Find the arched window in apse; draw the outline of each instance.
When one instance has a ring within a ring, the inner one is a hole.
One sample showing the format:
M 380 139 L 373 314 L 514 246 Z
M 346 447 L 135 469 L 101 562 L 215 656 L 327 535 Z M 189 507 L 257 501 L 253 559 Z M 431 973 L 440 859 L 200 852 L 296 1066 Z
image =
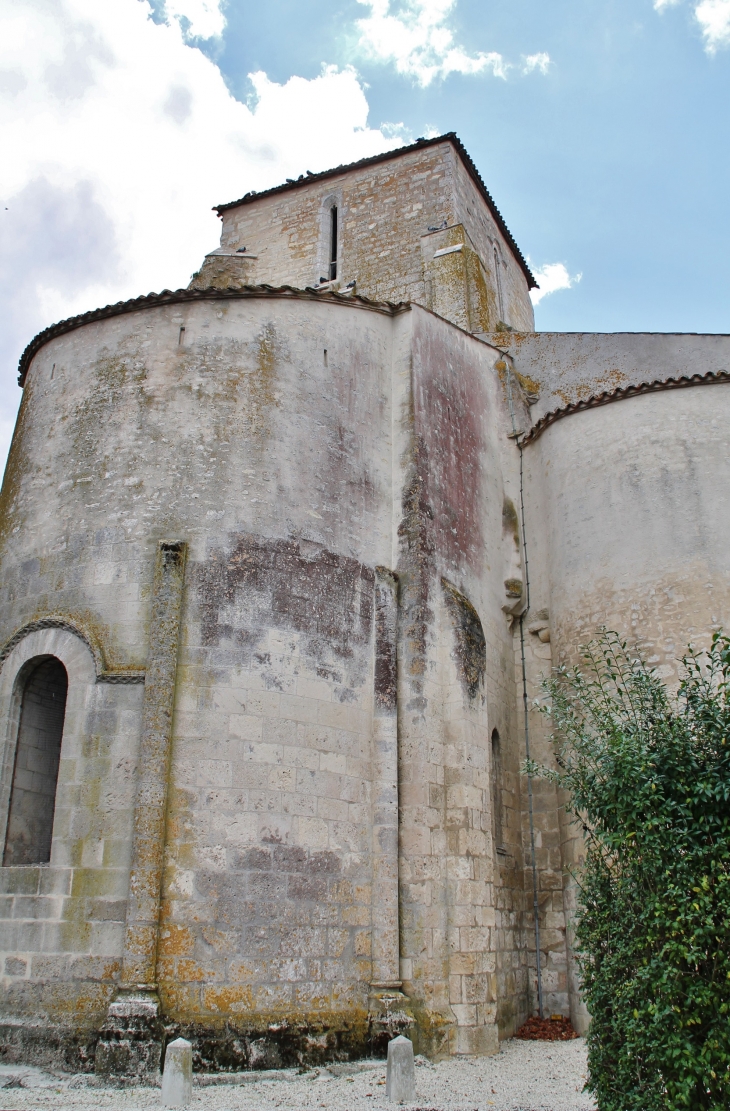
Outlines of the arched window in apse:
M 42 660 L 32 669 L 25 682 L 22 697 L 3 860 L 3 867 L 49 863 L 62 739 L 69 679 L 64 666 L 58 659 L 51 657 Z

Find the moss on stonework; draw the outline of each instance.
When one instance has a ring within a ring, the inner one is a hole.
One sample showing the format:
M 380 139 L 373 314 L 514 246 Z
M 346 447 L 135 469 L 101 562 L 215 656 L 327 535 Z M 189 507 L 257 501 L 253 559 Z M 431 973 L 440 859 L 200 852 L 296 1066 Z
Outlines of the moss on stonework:
M 519 521 L 517 511 L 515 505 L 509 497 L 505 497 L 503 502 L 502 519 L 502 523 L 503 531 L 511 535 L 518 548 L 520 543 L 519 526 Z
M 32 409 L 32 386 L 33 376 L 28 375 L 26 382 L 7 461 L 0 497 L 0 552 L 4 549 L 10 535 L 22 526 L 22 515 L 19 500 L 22 478 L 30 469 L 30 460 L 26 450 L 25 440 L 27 435 L 27 427 Z
M 540 390 L 540 383 L 534 379 L 517 371 L 513 366 L 510 372 L 513 378 L 516 379 L 525 395 L 533 398 L 539 396 Z M 504 358 L 500 358 L 495 362 L 494 366 L 498 373 L 502 383 L 506 389 L 507 373 L 507 363 Z M 495 336 L 495 346 L 499 346 L 499 336 Z

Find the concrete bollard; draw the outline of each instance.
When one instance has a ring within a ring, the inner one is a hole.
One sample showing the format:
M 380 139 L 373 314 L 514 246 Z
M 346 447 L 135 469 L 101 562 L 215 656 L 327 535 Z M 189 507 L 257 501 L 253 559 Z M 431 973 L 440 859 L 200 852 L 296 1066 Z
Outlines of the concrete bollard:
M 165 1056 L 162 1084 L 162 1105 L 168 1108 L 185 1108 L 190 1104 L 192 1097 L 192 1048 L 191 1043 L 181 1037 L 168 1044 Z
M 414 1102 L 416 1098 L 415 1085 L 415 1077 L 414 1054 L 412 1042 L 407 1038 L 401 1035 L 388 1042 L 386 1096 L 389 1101 L 400 1103 L 407 1103 Z

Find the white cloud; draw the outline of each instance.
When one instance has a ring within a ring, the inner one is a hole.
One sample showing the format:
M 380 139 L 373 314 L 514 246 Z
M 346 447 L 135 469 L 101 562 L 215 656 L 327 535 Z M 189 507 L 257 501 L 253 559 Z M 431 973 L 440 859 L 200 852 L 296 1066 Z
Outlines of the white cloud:
M 582 273 L 571 276 L 563 263 L 548 263 L 540 268 L 532 271 L 540 288 L 531 291 L 530 295 L 533 305 L 537 305 L 545 297 L 560 290 L 572 288 L 576 284 L 582 280 Z
M 251 75 L 257 101 L 252 108 L 232 98 L 216 65 L 186 41 L 176 14 L 186 12 L 201 36 L 216 27 L 214 2 L 168 1 L 168 23 L 152 22 L 148 0 L 0 0 L 0 149 L 7 153 L 0 161 L 0 461 L 18 400 L 14 371 L 20 351 L 36 331 L 61 317 L 156 289 L 186 285 L 205 253 L 218 244 L 220 225 L 210 206 L 281 183 L 285 178 L 367 156 L 399 144 L 398 138 L 367 127 L 368 102 L 354 70 L 329 67 L 311 81 L 294 76 L 280 86 L 262 73 Z
M 549 55 L 544 52 L 539 52 L 535 54 L 524 56 L 522 69 L 523 73 L 528 74 L 537 70 L 543 75 L 547 74 L 551 61 Z
M 433 80 L 457 73 L 469 75 L 490 72 L 496 77 L 505 78 L 510 67 L 501 54 L 496 52 L 479 52 L 471 54 L 454 42 L 454 33 L 445 25 L 457 0 L 406 0 L 398 15 L 391 12 L 391 0 L 357 0 L 370 9 L 370 15 L 356 22 L 361 34 L 360 47 L 365 53 L 376 60 L 394 64 L 397 72 L 413 78 L 423 87 L 430 85 Z
M 186 21 L 187 31 L 190 37 L 197 37 L 206 39 L 222 35 L 226 22 L 222 8 L 225 0 L 166 0 L 165 10 L 168 17 L 173 17 L 181 21 Z
M 695 7 L 695 15 L 701 27 L 707 52 L 714 53 L 718 48 L 730 45 L 730 0 L 704 0 Z
M 730 0 L 702 0 L 694 5 L 694 15 L 701 29 L 707 53 L 713 54 L 721 47 L 730 46 Z M 660 12 L 669 7 L 679 5 L 683 0 L 654 0 L 654 8 Z

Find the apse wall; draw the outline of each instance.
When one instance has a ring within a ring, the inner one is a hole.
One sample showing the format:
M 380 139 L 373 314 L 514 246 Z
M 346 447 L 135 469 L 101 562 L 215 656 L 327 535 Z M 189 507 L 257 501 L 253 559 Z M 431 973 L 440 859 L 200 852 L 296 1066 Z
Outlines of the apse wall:
M 548 428 L 535 446 L 548 510 L 551 609 L 556 646 L 567 657 L 602 624 L 615 629 L 644 651 L 662 676 L 674 684 L 679 676 L 678 661 L 689 641 L 706 644 L 713 628 L 727 627 L 730 616 L 730 527 L 726 507 L 727 484 L 730 477 L 730 392 L 724 384 L 641 396 L 568 417 Z
M 335 295 L 260 290 L 163 293 L 66 322 L 38 339 L 23 362 L 25 393 L 3 493 L 6 526 L 0 551 L 5 750 L 2 797 L 7 810 L 23 675 L 37 655 L 58 655 L 70 677 L 51 865 L 2 871 L 7 896 L 1 930 L 8 1012 L 94 1032 L 118 989 L 159 993 L 163 1014 L 188 1032 L 215 1031 L 209 1064 L 216 1064 L 230 1022 L 241 1032 L 240 1064 L 269 1064 L 372 1048 L 381 1008 L 408 1007 L 416 1040 L 429 1052 L 492 1052 L 528 1010 L 523 937 L 521 804 L 511 621 L 520 545 L 504 510 L 518 495 L 504 384 L 492 367 L 497 352 L 421 308 L 397 310 Z M 502 778 L 495 783 L 490 737 L 495 728 L 503 739 Z M 149 740 L 171 734 L 169 791 L 165 756 Z M 495 790 L 504 820 L 496 856 Z M 160 817 L 154 836 L 146 824 L 151 799 Z M 153 900 L 161 882 L 159 945 Z
M 525 445 L 528 536 L 532 536 L 534 594 L 549 610 L 553 667 L 562 662 L 577 662 L 580 646 L 595 636 L 601 625 L 618 632 L 675 688 L 681 675 L 680 659 L 688 644 L 707 646 L 714 629 L 730 627 L 730 520 L 727 513 L 727 491 L 730 478 L 730 390 L 725 379 L 709 377 L 709 383 L 643 393 L 561 416 Z M 566 872 L 565 903 L 569 918 L 574 909 L 574 892 L 568 874 L 583 850 L 574 827 L 563 823 L 563 855 Z M 571 967 L 571 1012 L 577 1028 L 585 1028 L 587 1017 L 578 996 L 577 976 L 569 947 Z M 702 369 L 707 337 L 683 337 L 689 364 Z M 667 368 L 663 360 L 643 362 L 644 382 L 666 380 Z M 562 365 L 570 369 L 575 339 L 567 336 Z M 713 337 L 716 360 L 723 340 L 725 357 L 730 354 L 727 337 Z M 612 337 L 604 337 L 604 362 L 609 362 Z M 589 337 L 594 349 L 602 337 Z M 550 338 L 555 350 L 559 336 Z
M 398 365 L 402 316 L 323 299 L 266 296 L 207 299 L 184 294 L 147 302 L 46 338 L 26 371 L 24 398 L 6 480 L 0 640 L 5 643 L 6 743 L 12 747 L 14 683 L 31 650 L 82 659 L 70 673 L 68 732 L 64 737 L 51 866 L 2 870 L 8 894 L 3 921 L 7 1004 L 12 1012 L 98 1027 L 121 973 L 142 710 L 156 555 L 161 540 L 189 545 L 180 637 L 158 973 L 164 1010 L 180 1022 L 279 1014 L 285 1009 L 336 1027 L 330 1011 L 367 1023 L 371 920 L 373 652 L 376 568 L 392 566 L 391 376 Z

